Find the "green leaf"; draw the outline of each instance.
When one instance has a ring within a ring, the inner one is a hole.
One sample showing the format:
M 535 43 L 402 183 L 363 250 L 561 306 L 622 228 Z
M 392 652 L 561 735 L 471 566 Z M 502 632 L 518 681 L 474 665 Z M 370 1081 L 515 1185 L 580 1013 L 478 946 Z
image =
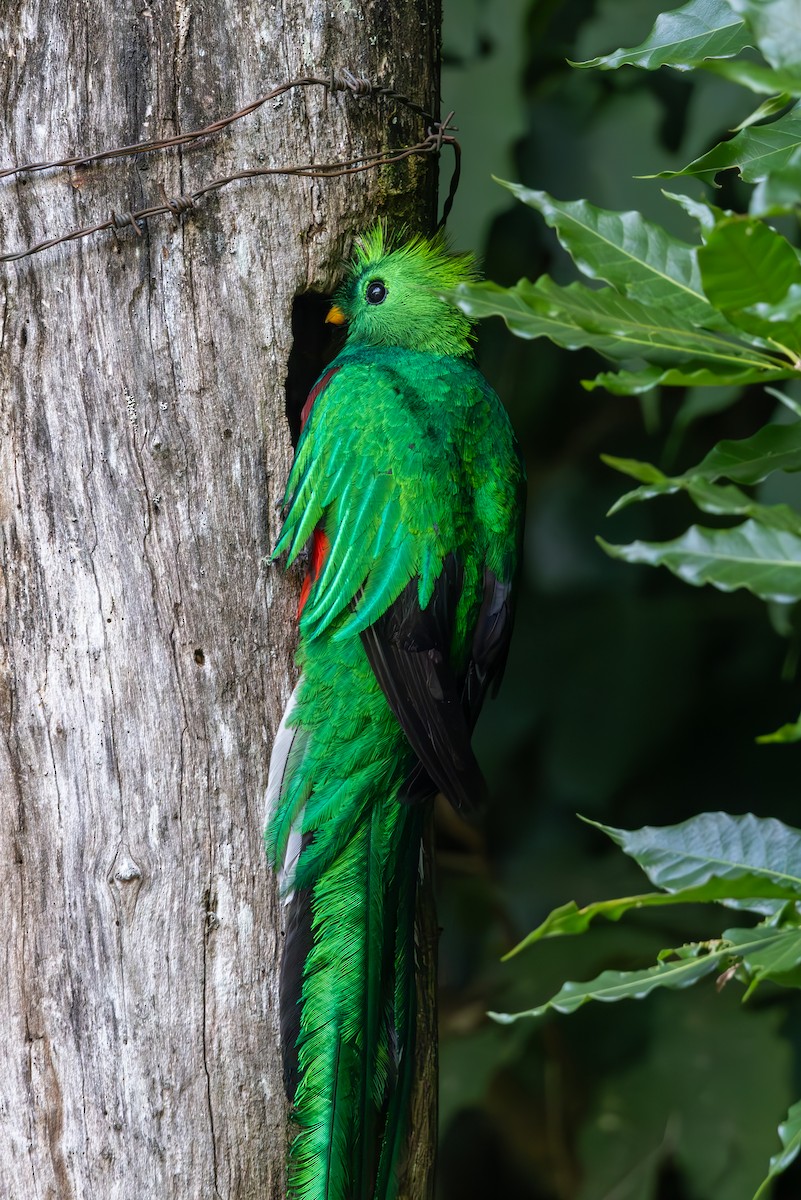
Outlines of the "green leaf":
M 582 818 L 589 824 L 605 833 L 629 856 L 635 860 L 654 886 L 673 892 L 703 885 L 713 878 L 731 880 L 753 875 L 791 890 L 801 898 L 801 831 L 772 818 L 759 818 L 750 813 L 739 815 L 704 813 L 673 826 L 661 827 L 647 826 L 637 830 L 624 830 Z M 758 906 L 757 911 L 774 912 L 776 905 Z M 733 907 L 750 907 L 739 903 Z
M 765 223 L 752 218 L 734 217 L 720 222 L 697 253 L 704 290 L 710 302 L 722 311 L 746 309 L 755 304 L 776 305 L 786 296 L 791 285 L 801 282 L 801 263 L 796 252 L 787 240 Z
M 728 931 L 723 938 L 662 951 L 656 966 L 634 971 L 604 971 L 593 980 L 582 982 L 569 981 L 549 1000 L 533 1009 L 510 1014 L 490 1012 L 489 1016 L 502 1023 L 509 1023 L 524 1017 L 540 1017 L 551 1009 L 564 1013 L 572 1013 L 589 1001 L 614 1002 L 624 999 L 642 999 L 658 988 L 681 989 L 690 986 L 714 971 L 721 971 L 731 962 L 754 963 L 754 970 L 761 969 L 755 964 L 762 964 L 764 979 L 781 965 L 792 963 L 797 952 L 801 958 L 801 930 L 762 925 L 751 929 L 737 929 Z
M 716 224 L 725 217 L 735 215 L 728 210 L 724 210 L 709 203 L 705 200 L 698 200 L 680 193 L 673 193 L 661 188 L 664 196 L 684 209 L 687 214 L 698 222 L 703 241 L 706 235 L 715 228 Z
M 597 537 L 598 543 L 610 556 L 627 562 L 666 567 L 685 582 L 698 586 L 709 584 L 724 592 L 745 588 L 760 599 L 789 602 L 801 599 L 801 538 L 790 533 L 764 527 L 752 519 L 735 528 L 719 530 L 692 526 L 681 536 L 669 542 L 655 543 L 636 541 L 627 545 L 612 545 Z
M 764 64 L 745 59 L 716 59 L 699 63 L 705 70 L 747 88 L 755 93 L 769 96 L 760 119 L 754 114 L 736 127 L 743 128 L 757 120 L 766 118 L 781 110 L 793 97 L 801 97 L 801 75 L 795 70 L 778 71 Z
M 651 178 L 672 178 L 689 175 L 713 181 L 718 172 L 736 168 L 745 182 L 757 183 L 786 168 L 801 143 L 801 111 L 797 103 L 788 113 L 769 125 L 746 128 L 729 140 L 721 143 L 680 170 L 660 172 Z
M 678 490 L 680 477 L 670 478 L 658 468 L 649 463 L 631 459 L 602 454 L 601 459 L 604 463 L 616 470 L 647 485 L 654 485 L 655 489 L 653 495 L 661 495 L 668 485 L 672 485 L 671 491 Z M 623 505 L 618 501 L 610 512 L 611 513 Z M 651 498 L 649 493 L 642 498 Z
M 733 217 L 719 222 L 699 251 L 698 258 L 705 292 L 709 299 L 726 317 L 728 321 L 779 347 L 796 363 L 801 350 L 801 264 L 797 253 L 787 240 L 763 221 L 745 217 Z
M 797 417 L 801 417 L 801 403 L 792 397 L 776 388 L 766 387 L 766 392 L 771 395 L 792 412 Z
M 780 984 L 793 973 L 801 962 L 801 929 L 784 927 L 775 928 L 764 926 L 757 929 L 731 929 L 724 932 L 723 937 L 731 946 L 734 952 L 740 956 L 751 978 L 748 994 L 760 983 L 769 979 Z M 758 931 L 766 936 L 754 945 L 754 936 Z
M 775 305 L 758 303 L 744 310 L 728 310 L 726 314 L 731 324 L 753 335 L 760 343 L 785 354 L 792 363 L 795 374 L 801 365 L 801 284 L 793 284 L 784 299 Z
M 764 426 L 749 438 L 734 440 L 723 440 L 714 447 L 697 466 L 688 470 L 687 475 L 700 476 L 713 480 L 720 477 L 725 477 L 735 482 L 750 485 L 760 482 L 777 469 L 792 472 L 801 470 L 801 421 L 785 425 L 773 424 Z
M 801 24 L 799 17 L 798 0 L 728 0 L 730 8 L 744 18 L 755 37 L 756 45 L 773 68 L 788 68 L 797 72 L 801 57 Z
M 502 958 L 507 961 L 538 941 L 549 938 L 580 935 L 586 931 L 598 916 L 615 923 L 632 911 L 678 904 L 691 904 L 711 902 L 721 903 L 730 907 L 742 907 L 742 902 L 758 896 L 761 908 L 763 899 L 782 901 L 801 899 L 801 891 L 793 885 L 765 878 L 756 873 L 745 873 L 737 877 L 726 879 L 713 876 L 700 885 L 669 892 L 656 892 L 595 902 L 580 908 L 572 900 L 551 911 L 544 921 Z
M 785 1121 L 780 1124 L 778 1131 L 783 1148 L 781 1152 L 773 1156 L 770 1161 L 770 1168 L 768 1174 L 754 1195 L 753 1200 L 763 1200 L 768 1194 L 768 1189 L 771 1182 L 786 1170 L 797 1157 L 801 1148 L 801 1100 L 790 1107 Z
M 611 288 L 591 289 L 577 282 L 562 288 L 545 275 L 533 283 L 524 279 L 508 290 L 491 283 L 461 284 L 451 294 L 453 301 L 474 318 L 500 315 L 513 333 L 525 338 L 548 337 L 558 345 L 570 349 L 589 347 L 609 358 L 625 361 L 636 357 L 663 364 L 683 364 L 690 358 L 717 371 L 752 371 L 754 379 L 773 379 L 785 375 L 787 367 L 782 361 L 741 342 L 695 327 L 674 313 L 651 307 L 619 294 Z
M 681 475 L 670 477 L 651 464 L 629 459 L 623 459 L 608 455 L 601 455 L 602 461 L 619 472 L 640 481 L 642 486 L 621 496 L 608 511 L 610 517 L 631 504 L 685 491 L 702 511 L 713 514 L 751 517 L 767 527 L 791 532 L 801 536 L 801 515 L 787 505 L 764 505 L 757 502 L 733 485 L 723 486 L 711 482 L 722 473 L 713 467 L 705 469 L 704 464 Z
M 689 496 L 700 510 L 708 514 L 738 517 L 749 517 L 768 528 L 790 532 L 801 538 L 801 515 L 785 504 L 764 505 L 753 500 L 734 485 L 720 486 L 702 477 L 690 475 L 664 478 L 660 480 L 647 481 L 645 486 L 627 493 L 618 499 L 606 515 L 611 516 L 633 503 L 683 491 Z M 621 465 L 622 461 L 602 454 L 602 460 L 612 467 L 630 475 L 634 475 L 633 466 L 648 468 L 650 464 L 631 464 Z
M 752 215 L 772 215 L 795 212 L 801 202 L 801 147 L 791 153 L 782 167 L 774 170 L 755 187 L 748 209 Z
M 615 395 L 637 395 L 659 386 L 710 388 L 737 387 L 750 383 L 792 377 L 796 372 L 790 365 L 767 372 L 750 366 L 740 368 L 736 367 L 699 366 L 696 362 L 689 361 L 684 367 L 661 368 L 656 365 L 648 366 L 636 371 L 619 370 L 612 372 L 601 372 L 591 380 L 582 380 L 582 386 L 589 392 L 600 386 Z
M 732 132 L 737 132 L 774 116 L 786 108 L 794 97 L 786 92 L 770 97 L 762 103 L 746 117 L 739 122 L 733 127 Z M 733 66 L 736 64 L 727 62 L 719 65 Z M 801 95 L 801 85 L 798 93 Z
M 788 723 L 783 725 L 771 733 L 759 736 L 755 739 L 758 744 L 789 744 L 801 741 L 801 714 L 795 723 Z
M 717 485 L 706 480 L 691 478 L 681 486 L 700 510 L 708 514 L 751 518 L 765 528 L 788 532 L 801 538 L 801 515 L 786 504 L 766 505 L 756 502 L 734 485 Z
M 549 1000 L 533 1009 L 512 1014 L 492 1012 L 488 1014 L 494 1020 L 506 1024 L 525 1017 L 540 1017 L 551 1009 L 567 1014 L 575 1011 L 589 1001 L 614 1002 L 625 999 L 642 999 L 658 988 L 679 989 L 688 987 L 720 968 L 722 961 L 731 955 L 723 946 L 714 951 L 708 951 L 707 944 L 697 943 L 664 952 L 679 956 L 648 968 L 626 972 L 607 970 L 592 980 L 584 982 L 568 982 Z
M 651 70 L 666 65 L 682 70 L 687 70 L 708 58 L 733 56 L 749 45 L 750 36 L 742 19 L 735 16 L 730 6 L 722 0 L 691 0 L 687 4 L 671 12 L 660 14 L 647 38 L 638 46 L 628 49 L 621 48 L 613 53 L 571 65 L 583 68 L 615 69 L 621 66 L 630 65 Z
M 549 226 L 554 228 L 562 245 L 582 271 L 590 278 L 604 280 L 622 293 L 670 312 L 679 311 L 685 320 L 695 323 L 721 324 L 719 317 L 703 292 L 695 247 L 675 238 L 637 212 L 616 212 L 598 208 L 586 201 L 557 201 L 544 192 L 499 180 L 524 203 L 540 212 Z
M 750 438 L 734 441 L 724 441 L 715 446 L 698 465 L 677 476 L 668 476 L 651 464 L 607 455 L 600 456 L 607 465 L 640 482 L 642 486 L 622 495 L 610 509 L 609 516 L 632 504 L 683 491 L 687 493 L 702 511 L 722 515 L 749 517 L 767 528 L 784 531 L 801 536 L 801 516 L 786 504 L 764 505 L 753 500 L 738 488 L 715 486 L 714 481 L 723 476 L 750 485 L 760 482 L 777 469 L 789 472 L 801 470 L 801 421 L 786 425 L 767 425 Z M 787 403 L 787 398 L 771 389 L 772 393 Z

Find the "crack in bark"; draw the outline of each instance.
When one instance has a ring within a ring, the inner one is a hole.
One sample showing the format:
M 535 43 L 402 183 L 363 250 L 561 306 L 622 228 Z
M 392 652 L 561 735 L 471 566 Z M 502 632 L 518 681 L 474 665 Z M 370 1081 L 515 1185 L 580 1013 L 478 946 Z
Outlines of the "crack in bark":
M 202 1053 L 203 1065 L 206 1081 L 206 1098 L 211 1140 L 211 1147 L 214 1193 L 218 1200 L 223 1200 L 219 1188 L 219 1176 L 217 1146 L 217 1136 L 212 1095 L 211 1074 L 209 1069 L 208 1050 L 208 1021 L 207 998 L 208 976 L 208 941 L 211 930 L 209 919 L 212 906 L 212 883 L 210 878 L 204 897 L 203 911 L 204 915 L 203 934 L 202 977 Z

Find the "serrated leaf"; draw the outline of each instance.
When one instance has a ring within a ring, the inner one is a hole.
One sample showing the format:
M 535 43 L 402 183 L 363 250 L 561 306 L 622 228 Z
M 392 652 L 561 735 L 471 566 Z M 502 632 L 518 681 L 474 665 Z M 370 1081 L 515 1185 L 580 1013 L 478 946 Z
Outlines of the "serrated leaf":
M 779 69 L 784 68 L 797 69 L 801 59 L 801 25 L 797 0 L 733 0 L 727 0 L 731 9 L 745 19 L 758 48 L 772 67 Z
M 801 599 L 801 539 L 793 534 L 764 527 L 752 519 L 735 528 L 718 530 L 693 525 L 681 536 L 669 542 L 655 543 L 636 541 L 627 545 L 612 545 L 597 537 L 598 543 L 610 556 L 627 562 L 666 567 L 685 582 L 698 586 L 709 584 L 724 592 L 745 588 L 760 599 L 788 602 Z
M 786 168 L 796 150 L 801 146 L 801 111 L 797 103 L 788 113 L 768 125 L 747 128 L 727 141 L 721 143 L 680 170 L 660 172 L 650 178 L 673 178 L 690 175 L 712 181 L 721 170 L 736 169 L 745 182 L 757 183 Z
M 782 1151 L 772 1157 L 768 1174 L 754 1195 L 753 1200 L 763 1200 L 768 1194 L 769 1187 L 773 1180 L 785 1171 L 796 1158 L 801 1150 L 801 1100 L 790 1107 L 785 1121 L 780 1124 L 778 1131 L 782 1146 Z
M 786 888 L 801 896 L 801 831 L 773 818 L 761 818 L 749 813 L 740 815 L 717 812 L 702 814 L 672 826 L 624 830 L 583 818 L 589 824 L 605 833 L 629 856 L 635 860 L 653 885 L 671 892 L 702 885 L 713 878 L 733 880 L 750 874 Z M 770 913 L 776 910 L 776 905 L 768 904 L 755 910 Z M 736 907 L 750 907 L 739 903 Z
M 748 45 L 750 36 L 743 21 L 732 12 L 732 8 L 722 0 L 692 0 L 675 11 L 660 14 L 647 38 L 640 45 L 571 65 L 582 68 L 614 69 L 626 65 L 652 70 L 665 65 L 681 70 L 687 70 L 708 58 L 734 56 Z
M 591 289 L 577 282 L 562 288 L 545 275 L 533 283 L 524 279 L 508 290 L 491 283 L 461 284 L 450 294 L 455 303 L 473 317 L 501 316 L 513 333 L 525 338 L 548 337 L 558 345 L 570 349 L 589 347 L 609 358 L 623 361 L 637 357 L 665 365 L 686 363 L 688 358 L 717 371 L 755 371 L 757 378 L 775 379 L 785 374 L 786 366 L 782 361 L 744 343 L 695 327 L 674 313 L 651 307 L 619 294 L 611 288 Z
M 607 970 L 592 980 L 584 982 L 568 981 L 550 1000 L 532 1009 L 511 1014 L 492 1012 L 488 1014 L 492 1019 L 505 1024 L 526 1017 L 540 1017 L 551 1009 L 567 1014 L 575 1011 L 589 1001 L 614 1002 L 625 999 L 642 999 L 658 988 L 681 989 L 688 987 L 720 968 L 722 961 L 730 955 L 724 947 L 708 953 L 706 945 L 694 944 L 663 952 L 680 956 L 645 969 L 626 972 Z
M 540 212 L 548 225 L 554 229 L 562 245 L 582 271 L 591 278 L 605 281 L 622 293 L 669 312 L 678 311 L 686 321 L 713 326 L 721 320 L 702 290 L 696 247 L 678 240 L 637 212 L 616 212 L 599 208 L 586 201 L 558 201 L 544 192 L 499 180 L 521 201 Z
M 507 961 L 534 943 L 547 938 L 579 935 L 585 932 L 598 916 L 615 923 L 632 911 L 678 904 L 719 903 L 731 907 L 742 907 L 742 901 L 751 900 L 758 895 L 760 900 L 793 901 L 800 899 L 799 888 L 776 881 L 765 879 L 759 874 L 745 873 L 738 877 L 723 879 L 714 876 L 697 886 L 669 892 L 656 892 L 596 902 L 579 908 L 574 901 L 561 905 L 548 914 L 544 921 L 502 958 Z
M 722 311 L 747 309 L 754 305 L 775 305 L 784 299 L 792 285 L 801 283 L 801 263 L 795 250 L 784 237 L 765 223 L 752 218 L 735 217 L 719 222 L 697 254 L 704 291 L 710 302 Z

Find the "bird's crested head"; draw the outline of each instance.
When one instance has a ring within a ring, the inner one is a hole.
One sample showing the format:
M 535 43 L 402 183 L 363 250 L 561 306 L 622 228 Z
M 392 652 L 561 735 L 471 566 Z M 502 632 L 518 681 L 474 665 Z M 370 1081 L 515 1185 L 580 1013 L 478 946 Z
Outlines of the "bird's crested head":
M 457 284 L 477 279 L 477 269 L 473 256 L 449 254 L 442 236 L 427 239 L 419 235 L 403 240 L 403 235 L 390 237 L 383 223 L 379 223 L 357 240 L 353 259 L 347 276 L 334 298 L 331 321 L 348 321 L 348 342 L 380 346 L 395 346 L 428 353 L 460 356 L 470 354 L 472 321 L 447 299 L 447 292 Z

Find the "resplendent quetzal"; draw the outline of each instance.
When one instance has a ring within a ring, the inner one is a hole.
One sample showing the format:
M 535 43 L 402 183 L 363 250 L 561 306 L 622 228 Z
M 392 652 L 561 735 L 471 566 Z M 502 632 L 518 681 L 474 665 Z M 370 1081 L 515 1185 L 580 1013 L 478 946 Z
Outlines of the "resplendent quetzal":
M 298 1129 L 289 1157 L 289 1195 L 295 1200 L 387 1200 L 395 1195 L 406 1140 L 408 1104 L 414 1078 L 415 990 L 415 907 L 424 816 L 438 790 L 464 814 L 480 807 L 486 787 L 469 743 L 485 695 L 503 672 L 512 623 L 512 592 L 520 549 L 524 474 L 511 426 L 498 398 L 471 360 L 471 321 L 442 294 L 476 274 L 471 258 L 450 256 L 441 241 L 417 237 L 395 246 L 380 224 L 359 241 L 352 265 L 328 318 L 348 324 L 347 343 L 315 385 L 302 412 L 303 426 L 284 498 L 285 522 L 273 556 L 286 552 L 288 566 L 310 542 L 308 573 L 299 599 L 299 678 L 278 731 L 270 765 L 266 843 L 271 861 L 281 872 L 285 903 L 285 937 L 281 984 L 281 1027 L 286 1086 Z

